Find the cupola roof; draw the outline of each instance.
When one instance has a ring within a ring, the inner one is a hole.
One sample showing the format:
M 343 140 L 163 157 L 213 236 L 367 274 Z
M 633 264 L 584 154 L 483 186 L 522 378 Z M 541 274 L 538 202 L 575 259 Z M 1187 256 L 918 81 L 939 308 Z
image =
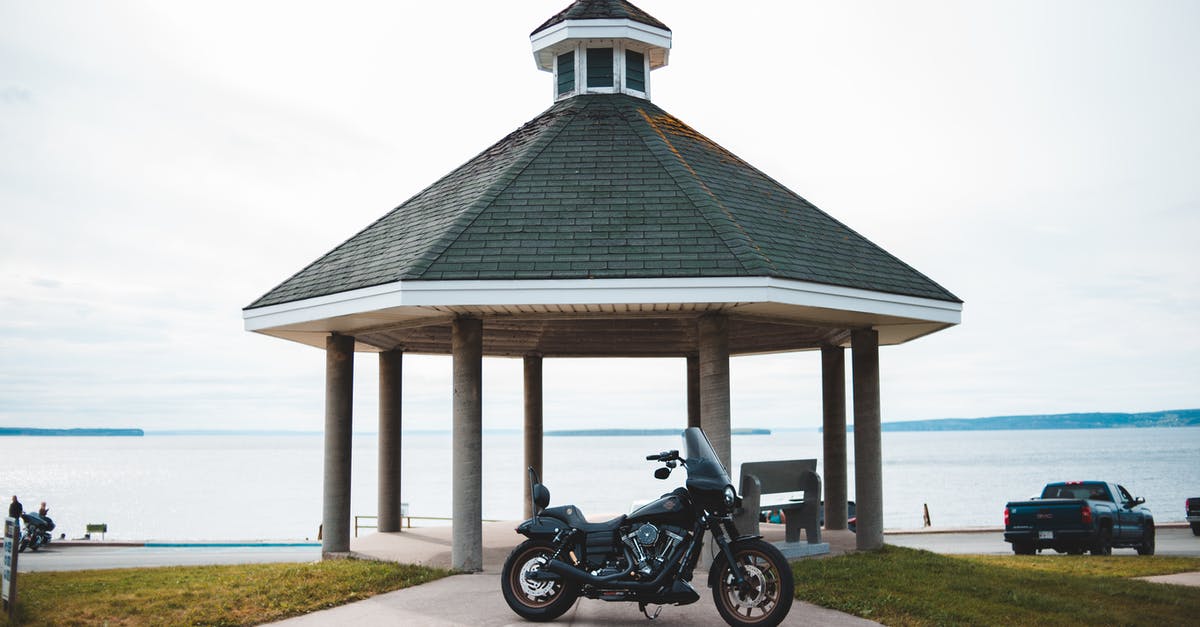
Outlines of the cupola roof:
M 552 17 L 532 32 L 531 36 L 558 24 L 570 20 L 586 20 L 627 19 L 670 32 L 667 26 L 641 9 L 624 0 L 577 0 L 567 8 Z

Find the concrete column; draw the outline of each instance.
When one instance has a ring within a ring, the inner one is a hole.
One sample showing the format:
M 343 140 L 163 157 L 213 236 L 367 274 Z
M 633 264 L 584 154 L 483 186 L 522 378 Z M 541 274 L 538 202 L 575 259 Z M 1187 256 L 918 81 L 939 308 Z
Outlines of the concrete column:
M 533 516 L 531 500 L 531 488 L 527 469 L 532 466 L 540 478 L 542 473 L 543 457 L 543 357 L 539 354 L 529 354 L 524 356 L 524 466 L 522 470 L 522 482 L 524 486 L 524 505 L 525 519 Z
M 353 374 L 354 337 L 336 334 L 328 336 L 326 343 L 326 386 L 325 409 L 324 473 L 322 556 L 329 557 L 349 553 L 350 526 Z
M 453 323 L 452 333 L 453 388 L 452 463 L 452 533 L 451 568 L 464 571 L 480 571 L 482 567 L 482 320 L 458 317 Z
M 392 350 L 379 353 L 379 424 L 378 449 L 378 532 L 398 532 L 402 529 L 401 504 L 402 414 L 401 410 L 403 350 Z
M 823 346 L 821 350 L 822 368 L 823 430 L 824 455 L 823 468 L 825 496 L 825 528 L 831 530 L 843 530 L 847 528 L 847 458 L 846 435 L 845 362 L 844 348 L 837 346 Z
M 876 550 L 883 547 L 881 432 L 878 344 L 878 332 L 872 329 L 852 331 L 854 433 L 856 484 L 856 545 L 859 550 Z
M 728 322 L 724 316 L 708 315 L 699 318 L 699 359 L 700 417 L 701 425 L 714 449 L 727 469 L 731 469 L 729 366 Z
M 700 414 L 700 385 L 699 381 L 700 375 L 699 354 L 691 354 L 686 357 L 688 427 L 701 427 Z

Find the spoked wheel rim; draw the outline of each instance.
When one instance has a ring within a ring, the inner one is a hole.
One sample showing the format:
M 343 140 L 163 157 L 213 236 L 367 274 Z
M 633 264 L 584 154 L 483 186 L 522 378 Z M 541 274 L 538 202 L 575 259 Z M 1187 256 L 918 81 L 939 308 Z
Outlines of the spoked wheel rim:
M 757 551 L 748 551 L 737 554 L 737 558 L 746 574 L 746 586 L 740 589 L 736 583 L 732 565 L 720 580 L 720 599 L 727 609 L 743 623 L 754 623 L 770 619 L 784 592 L 780 574 L 770 559 L 765 555 Z
M 532 581 L 526 578 L 527 574 L 540 570 L 547 562 L 549 554 L 543 548 L 533 548 L 519 556 L 515 563 L 519 565 L 510 571 L 510 586 L 513 592 L 513 596 L 522 604 L 531 608 L 542 608 L 548 606 L 558 599 L 563 589 L 563 581 Z

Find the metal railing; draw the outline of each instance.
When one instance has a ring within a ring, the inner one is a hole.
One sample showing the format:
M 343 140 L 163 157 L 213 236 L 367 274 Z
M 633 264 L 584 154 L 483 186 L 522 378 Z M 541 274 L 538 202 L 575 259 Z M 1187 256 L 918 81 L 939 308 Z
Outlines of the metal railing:
M 354 515 L 354 537 L 358 538 L 358 532 L 360 528 L 367 529 L 378 529 L 377 521 L 378 515 Z M 452 521 L 453 519 L 449 517 L 415 516 L 408 515 L 406 509 L 401 515 L 401 527 L 412 529 L 412 520 L 437 521 Z M 377 522 L 373 525 L 364 524 L 360 523 L 360 519 L 371 519 Z M 482 522 L 498 522 L 498 520 L 492 519 L 482 519 Z

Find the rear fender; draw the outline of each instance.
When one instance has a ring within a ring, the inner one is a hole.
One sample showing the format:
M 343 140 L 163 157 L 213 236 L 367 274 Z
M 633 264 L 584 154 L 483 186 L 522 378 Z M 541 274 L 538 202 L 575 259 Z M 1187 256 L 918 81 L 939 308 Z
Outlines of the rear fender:
M 563 522 L 553 518 L 547 517 L 535 517 L 522 522 L 516 529 L 517 532 L 532 539 L 537 539 L 552 540 L 556 537 L 560 530 L 566 526 Z

